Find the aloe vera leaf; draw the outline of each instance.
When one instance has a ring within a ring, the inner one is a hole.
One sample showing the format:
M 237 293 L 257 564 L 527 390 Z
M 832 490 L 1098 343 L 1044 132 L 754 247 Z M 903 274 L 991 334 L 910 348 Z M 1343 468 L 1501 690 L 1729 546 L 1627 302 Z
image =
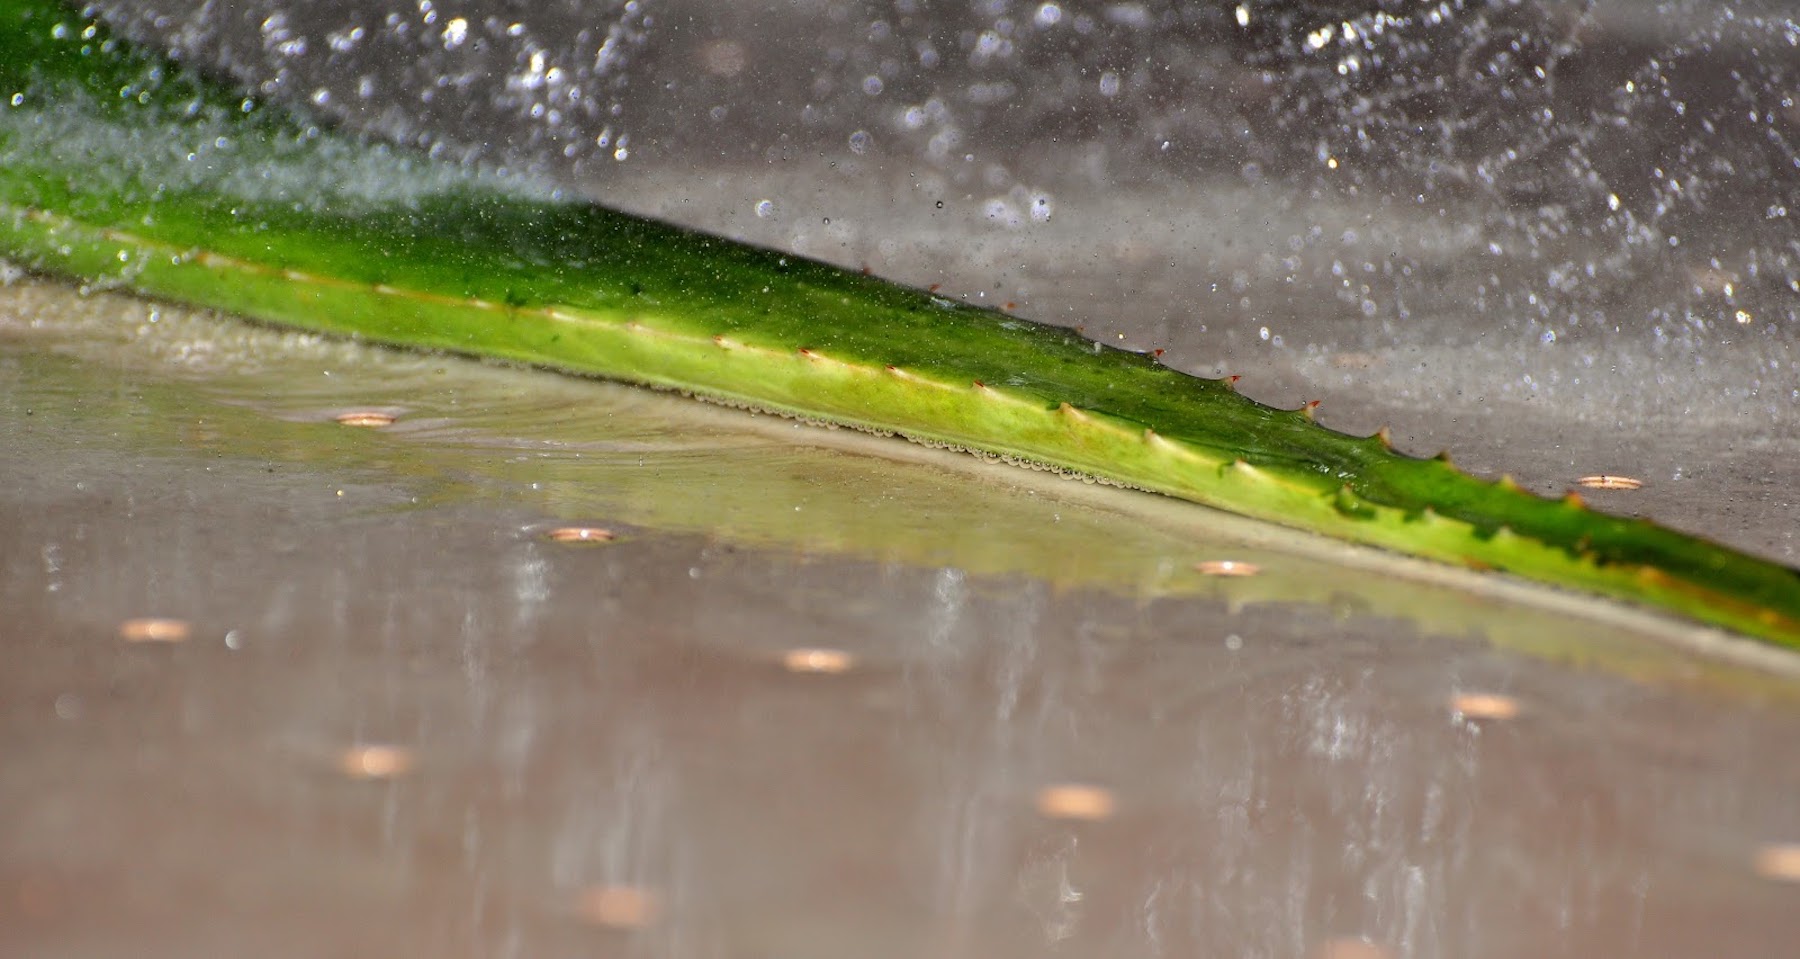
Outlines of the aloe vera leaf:
M 1355 438 L 1314 425 L 1307 410 L 1281 411 L 1237 395 L 1229 381 L 1198 379 L 1077 335 L 806 260 L 644 220 L 514 181 L 391 151 L 311 126 L 303 118 L 260 105 L 111 37 L 102 25 L 41 0 L 0 0 L 0 254 L 33 268 L 288 325 L 400 345 L 495 357 L 694 394 L 704 398 L 984 452 L 1169 495 L 1312 532 L 1650 605 L 1800 649 L 1800 572 L 1644 521 L 1596 514 L 1573 495 L 1556 501 L 1466 475 L 1446 461 L 1397 454 L 1384 435 Z

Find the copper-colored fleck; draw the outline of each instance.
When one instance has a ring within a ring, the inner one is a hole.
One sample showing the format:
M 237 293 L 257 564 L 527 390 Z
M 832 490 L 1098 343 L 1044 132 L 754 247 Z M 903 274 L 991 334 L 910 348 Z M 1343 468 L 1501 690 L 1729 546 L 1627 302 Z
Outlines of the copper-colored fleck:
M 1509 696 L 1491 693 L 1459 693 L 1451 698 L 1450 708 L 1465 719 L 1502 721 L 1516 718 L 1521 710 L 1519 700 Z
M 567 543 L 600 543 L 613 541 L 617 536 L 613 531 L 600 527 L 590 527 L 571 526 L 552 529 L 546 535 L 552 542 Z
M 392 425 L 395 421 L 395 416 L 381 411 L 364 410 L 341 413 L 335 417 L 336 422 L 348 426 L 371 428 L 380 428 Z
M 1577 481 L 1579 485 L 1587 488 L 1605 490 L 1638 490 L 1644 485 L 1640 479 L 1628 476 L 1605 474 L 1597 474 L 1580 477 Z
M 1382 365 L 1384 361 L 1379 354 L 1365 352 L 1347 352 L 1334 354 L 1327 361 L 1334 367 L 1342 369 L 1369 369 Z
M 1366 938 L 1341 937 L 1326 940 L 1316 952 L 1317 959 L 1392 959 L 1393 953 L 1384 947 Z
M 395 778 L 408 772 L 413 767 L 413 756 L 407 749 L 388 745 L 365 745 L 346 750 L 340 758 L 339 765 L 340 771 L 349 778 L 361 780 L 383 780 Z
M 1115 810 L 1115 798 L 1110 791 L 1100 787 L 1078 784 L 1060 784 L 1044 788 L 1038 793 L 1036 805 L 1039 813 L 1047 818 L 1053 819 L 1095 822 L 1111 818 Z
M 185 641 L 190 636 L 190 624 L 183 620 L 166 618 L 138 618 L 124 621 L 120 627 L 120 637 L 129 642 L 151 642 L 174 643 Z
M 1208 560 L 1195 564 L 1195 570 L 1207 576 L 1242 577 L 1254 576 L 1261 572 L 1257 564 L 1236 560 Z
M 1767 845 L 1759 849 L 1754 859 L 1754 868 L 1757 874 L 1767 879 L 1785 882 L 1800 883 L 1800 843 L 1781 843 Z
M 584 921 L 609 928 L 625 930 L 641 928 L 655 922 L 661 912 L 661 905 L 656 895 L 638 887 L 619 885 L 604 885 L 585 888 L 576 899 L 576 912 Z
M 783 665 L 789 671 L 799 673 L 836 674 L 847 672 L 854 664 L 854 657 L 849 653 L 841 650 L 824 648 L 795 648 L 783 654 Z

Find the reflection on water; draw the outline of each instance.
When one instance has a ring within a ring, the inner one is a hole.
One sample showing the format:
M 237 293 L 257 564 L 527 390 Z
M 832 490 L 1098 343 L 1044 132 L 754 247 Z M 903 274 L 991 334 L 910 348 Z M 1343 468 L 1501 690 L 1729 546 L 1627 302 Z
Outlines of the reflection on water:
M 508 389 L 527 375 L 329 347 L 263 354 L 254 395 L 227 371 L 197 383 L 143 345 L 87 353 L 12 329 L 0 352 L 0 609 L 0 736 L 8 745 L 0 776 L 0 952 L 10 955 L 887 956 L 1781 956 L 1800 935 L 1799 886 L 1779 880 L 1780 843 L 1800 840 L 1800 712 L 1768 686 L 1701 684 L 1558 666 L 1485 642 L 1517 622 L 1554 634 L 1552 614 L 1261 548 L 1257 577 L 1203 577 L 1160 519 L 959 479 L 975 503 L 1035 502 L 986 513 L 985 538 L 1026 544 L 1014 553 L 958 541 L 935 563 L 918 531 L 955 539 L 922 505 L 943 489 L 931 468 L 810 450 L 769 459 L 767 438 L 705 423 L 678 439 L 660 436 L 603 387 Z M 381 432 L 342 428 L 309 384 L 332 371 L 335 395 L 416 410 Z M 735 451 L 794 477 L 737 499 L 698 465 Z M 1034 543 L 1111 558 L 1108 536 L 1147 554 L 1121 578 L 1068 559 L 1033 567 Z M 559 434 L 531 411 L 581 404 L 619 429 Z M 905 503 L 907 523 L 849 527 L 857 503 Z M 611 542 L 554 542 L 547 531 L 577 521 L 620 532 Z M 182 624 L 180 641 L 131 641 L 152 622 Z M 1598 622 L 1564 627 L 1591 647 L 1619 629 Z M 1296 583 L 1336 576 L 1359 602 Z M 1418 619 L 1380 600 L 1384 588 L 1418 600 Z M 680 482 L 629 484 L 637 462 Z M 1249 555 L 1227 537 L 1203 555 Z

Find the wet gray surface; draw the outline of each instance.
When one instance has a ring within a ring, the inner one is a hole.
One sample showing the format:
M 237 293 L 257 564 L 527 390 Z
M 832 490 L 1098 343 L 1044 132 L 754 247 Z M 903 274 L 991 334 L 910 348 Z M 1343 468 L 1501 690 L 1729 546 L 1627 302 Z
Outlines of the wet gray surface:
M 1166 955 L 1501 955 L 1781 956 L 1796 935 L 1795 886 L 1759 873 L 1760 850 L 1800 835 L 1800 699 L 1792 683 L 1672 654 L 1643 630 L 1310 558 L 1304 541 L 1261 541 L 1205 511 L 950 456 L 895 460 L 786 437 L 795 427 L 638 391 L 326 342 L 34 283 L 11 287 L 0 311 L 1 603 L 8 611 L 1 702 L 0 946 L 40 956 L 345 955 Z M 1107 789 L 1114 808 L 1096 821 L 1054 819 L 1040 808 L 1040 791 L 1069 782 Z M 189 623 L 184 643 L 128 642 L 120 624 L 151 615 Z M 569 521 L 605 525 L 623 537 L 605 546 L 552 544 L 544 531 Z M 336 425 L 333 415 L 385 399 L 401 419 L 382 433 Z M 405 750 L 408 768 L 373 779 L 346 752 L 372 744 Z M 1451 705 L 1468 692 L 1510 696 L 1518 717 L 1481 722 Z M 848 653 L 846 672 L 794 673 L 783 654 L 808 647 Z M 1208 580 L 1191 563 L 1228 557 L 1260 563 L 1259 577 Z
M 0 641 L 11 665 L 0 673 L 0 952 L 48 956 L 437 955 L 1786 956 L 1800 936 L 1800 886 L 1773 879 L 1759 849 L 1800 839 L 1800 709 L 1791 683 L 1670 652 L 1647 623 L 1449 586 L 1178 506 L 597 384 L 292 336 L 28 281 L 0 290 Z M 1777 8 L 1750 4 L 1470 4 L 1443 23 L 1391 27 L 1355 50 L 1317 31 L 1374 15 L 1347 4 L 1246 6 L 1248 40 L 1228 4 L 1172 27 L 1167 4 L 781 5 L 489 8 L 250 5 L 201 15 L 137 4 L 143 24 L 325 113 L 549 172 L 618 204 L 1082 327 L 1199 373 L 1242 372 L 1247 393 L 1285 406 L 1323 397 L 1323 421 L 1362 432 L 1391 421 L 1400 444 L 1555 492 L 1596 471 L 1640 476 L 1644 490 L 1591 497 L 1791 562 L 1800 554 L 1792 171 L 1794 57 Z M 1097 822 L 1047 818 L 1039 791 L 1062 782 L 1107 788 L 1117 808 Z M 1381 53 L 1398 95 L 1363 108 L 1338 65 Z M 410 769 L 373 780 L 342 765 L 360 743 L 408 750 Z M 120 623 L 152 615 L 191 623 L 184 643 L 127 643 Z M 1475 722 L 1449 705 L 1467 691 L 1513 696 L 1518 718 Z M 809 646 L 850 652 L 847 673 L 794 674 L 782 655 Z M 603 548 L 546 542 L 547 527 L 599 523 L 625 535 Z M 1254 559 L 1264 574 L 1239 581 L 1199 577 L 1194 562 Z M 330 420 L 357 407 L 400 414 L 386 432 L 354 431 Z

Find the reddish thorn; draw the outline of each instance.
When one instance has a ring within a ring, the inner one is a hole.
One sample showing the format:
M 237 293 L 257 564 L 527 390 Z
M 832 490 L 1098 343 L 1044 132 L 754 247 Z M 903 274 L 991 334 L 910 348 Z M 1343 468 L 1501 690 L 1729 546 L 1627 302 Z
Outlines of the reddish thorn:
M 1571 491 L 1562 500 L 1563 504 L 1573 509 L 1584 510 L 1587 508 L 1585 501 L 1578 493 Z
M 985 383 L 980 380 L 976 380 L 972 382 L 974 386 L 979 389 L 986 389 Z
M 1085 333 L 1085 325 L 1077 325 L 1074 329 L 1079 333 Z
M 928 288 L 928 292 L 935 293 L 941 289 L 942 285 L 941 283 L 933 283 Z
M 811 349 L 807 348 L 800 348 L 798 351 L 799 355 L 810 358 L 814 357 L 815 355 Z
M 1007 311 L 1010 311 L 1014 309 L 1016 305 L 1013 301 L 1009 301 L 1004 304 L 1003 309 Z
M 1392 449 L 1393 445 L 1390 428 L 1384 425 L 1376 431 L 1375 436 L 1385 448 Z
M 1164 349 L 1160 348 L 1153 348 L 1152 353 L 1153 357 L 1159 358 L 1165 353 Z
M 886 370 L 890 372 L 897 372 L 897 366 L 890 364 L 886 366 Z
M 1310 417 L 1313 412 L 1320 407 L 1322 401 L 1316 399 L 1307 402 L 1302 406 L 1302 411 Z
M 865 263 L 861 265 L 860 271 L 862 275 L 867 276 L 872 275 L 872 268 L 867 264 Z
M 1230 385 L 1234 385 L 1241 379 L 1241 375 L 1234 374 L 1224 377 L 1225 382 Z

